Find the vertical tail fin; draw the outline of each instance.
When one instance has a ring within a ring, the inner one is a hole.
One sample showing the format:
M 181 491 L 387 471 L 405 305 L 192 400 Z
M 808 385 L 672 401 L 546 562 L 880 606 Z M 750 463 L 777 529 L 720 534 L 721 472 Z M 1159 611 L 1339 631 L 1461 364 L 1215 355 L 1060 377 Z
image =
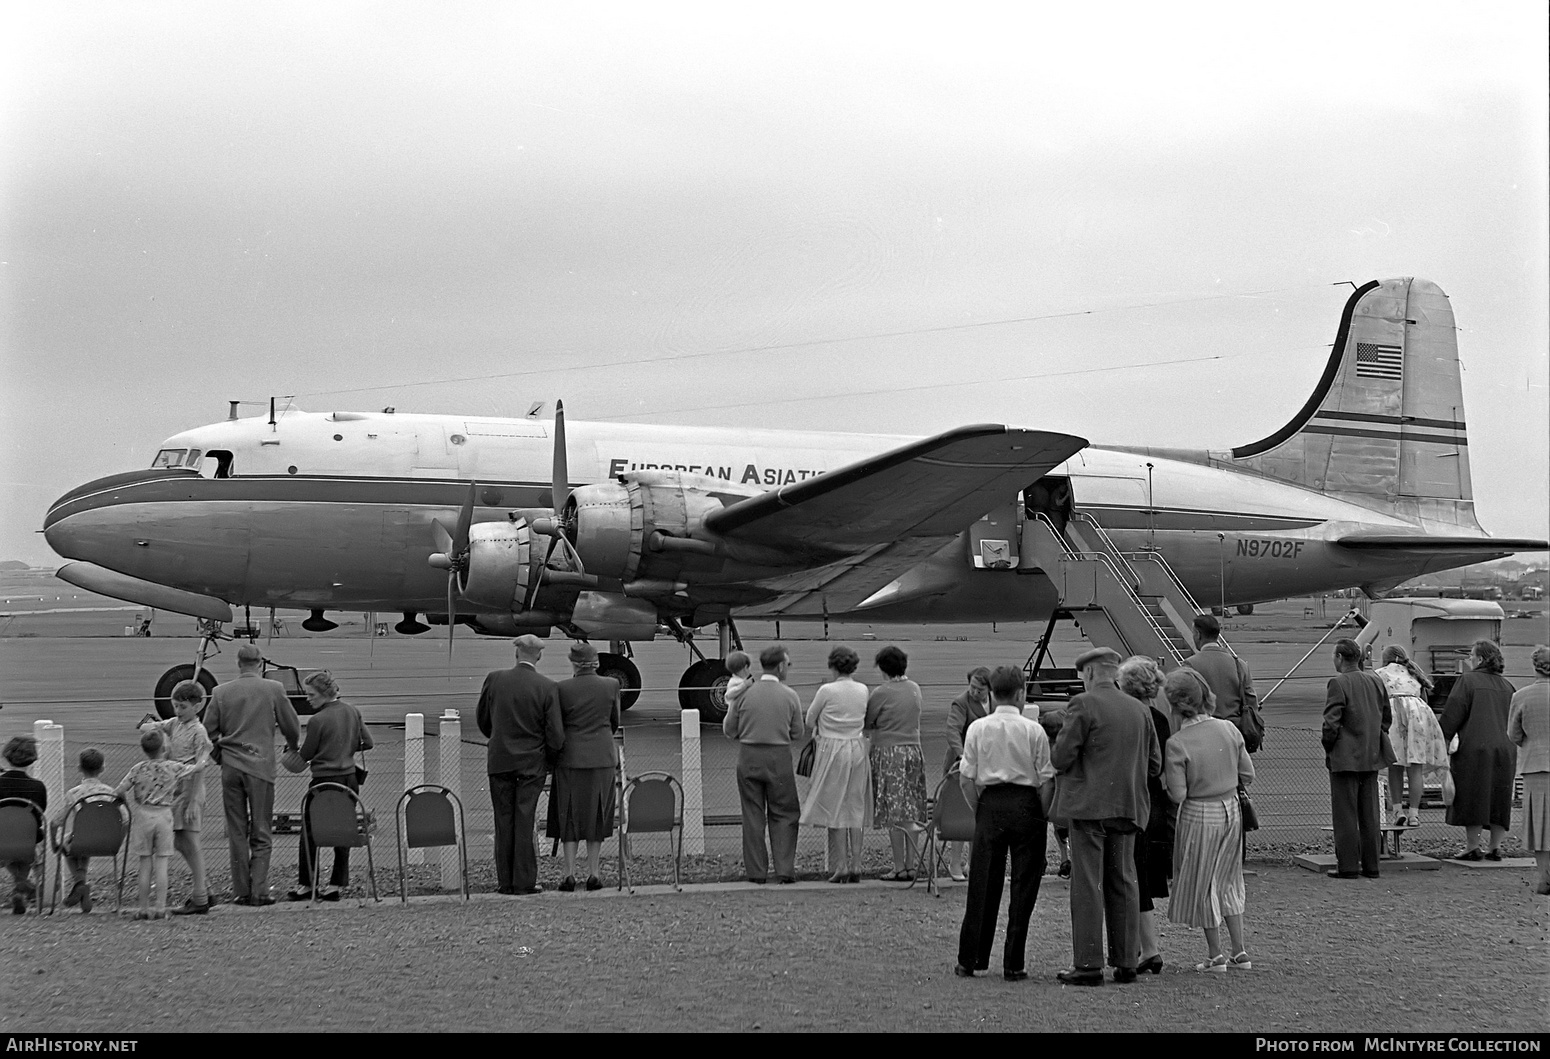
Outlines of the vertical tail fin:
M 1330 360 L 1312 396 L 1292 420 L 1266 439 L 1233 449 L 1228 463 L 1405 517 L 1432 520 L 1479 530 L 1473 507 L 1454 318 L 1448 298 L 1440 288 L 1425 279 L 1401 278 L 1367 283 L 1354 293 L 1344 308 Z

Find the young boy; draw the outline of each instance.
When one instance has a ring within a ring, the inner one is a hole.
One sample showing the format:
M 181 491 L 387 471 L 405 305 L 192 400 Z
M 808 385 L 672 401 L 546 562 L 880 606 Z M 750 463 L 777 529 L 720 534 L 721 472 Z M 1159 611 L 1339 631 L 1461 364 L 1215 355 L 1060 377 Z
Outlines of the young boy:
M 726 664 L 731 676 L 724 693 L 725 703 L 729 707 L 735 704 L 736 702 L 753 682 L 751 671 L 751 657 L 741 650 L 734 650 L 727 655 Z
M 207 890 L 201 850 L 199 845 L 204 800 L 203 769 L 210 759 L 212 744 L 204 727 L 198 718 L 205 700 L 205 691 L 199 683 L 190 680 L 179 683 L 173 690 L 170 697 L 176 716 L 164 722 L 148 716 L 141 723 L 141 728 L 159 731 L 167 741 L 167 756 L 169 761 L 193 766 L 195 770 L 179 782 L 172 805 L 173 847 L 186 861 L 192 876 L 193 895 L 181 906 L 171 910 L 173 915 L 202 915 L 208 913 L 211 903 Z
M 165 759 L 165 739 L 159 731 L 151 730 L 141 736 L 141 746 L 147 758 L 133 765 L 113 793 L 127 796 L 132 812 L 131 832 L 132 852 L 139 860 L 139 903 L 134 919 L 160 919 L 166 917 L 166 893 L 169 859 L 173 850 L 173 804 L 180 779 L 195 772 L 195 766 L 175 763 Z M 150 903 L 154 871 L 157 905 L 153 910 Z
M 9 740 L 0 752 L 11 768 L 0 773 L 0 798 L 20 798 L 33 802 L 40 811 L 47 808 L 47 788 L 42 782 L 27 775 L 25 769 L 37 760 L 37 742 L 32 736 L 17 736 Z M 30 875 L 36 857 L 44 854 L 37 850 L 33 860 L 5 862 L 5 866 L 13 877 L 12 913 L 20 915 L 26 913 L 28 900 L 37 888 Z M 41 826 L 35 840 L 41 843 L 43 836 Z
M 86 748 L 79 754 L 78 765 L 82 781 L 67 792 L 65 802 L 51 814 L 50 825 L 56 841 L 65 852 L 73 882 L 65 901 L 67 907 L 80 906 L 83 913 L 90 913 L 93 906 L 88 877 L 90 857 L 78 857 L 69 854 L 70 835 L 62 834 L 65 822 L 76 805 L 90 796 L 100 794 L 113 795 L 114 789 L 99 778 L 105 763 L 103 755 L 97 748 Z

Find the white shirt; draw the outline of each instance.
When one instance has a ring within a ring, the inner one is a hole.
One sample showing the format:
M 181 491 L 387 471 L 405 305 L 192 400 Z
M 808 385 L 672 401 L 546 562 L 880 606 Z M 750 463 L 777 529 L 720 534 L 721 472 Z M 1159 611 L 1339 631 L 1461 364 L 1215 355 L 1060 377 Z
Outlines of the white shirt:
M 1051 763 L 1048 739 L 1040 724 L 1023 716 L 1018 706 L 998 703 L 993 713 L 970 723 L 965 737 L 964 752 L 960 762 L 960 774 L 981 785 L 1010 784 L 1038 787 L 1054 779 L 1055 771 Z

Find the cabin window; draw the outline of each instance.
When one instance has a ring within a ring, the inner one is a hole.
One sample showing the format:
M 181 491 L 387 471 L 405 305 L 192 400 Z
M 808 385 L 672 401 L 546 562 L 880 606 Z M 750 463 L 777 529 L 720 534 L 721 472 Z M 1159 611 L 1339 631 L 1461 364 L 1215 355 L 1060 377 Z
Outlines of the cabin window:
M 202 450 L 196 449 L 190 449 L 184 465 L 196 469 L 199 465 L 202 454 Z
M 164 449 L 160 450 L 153 461 L 152 468 L 167 468 L 181 466 L 184 460 L 187 450 L 180 448 L 178 449 Z

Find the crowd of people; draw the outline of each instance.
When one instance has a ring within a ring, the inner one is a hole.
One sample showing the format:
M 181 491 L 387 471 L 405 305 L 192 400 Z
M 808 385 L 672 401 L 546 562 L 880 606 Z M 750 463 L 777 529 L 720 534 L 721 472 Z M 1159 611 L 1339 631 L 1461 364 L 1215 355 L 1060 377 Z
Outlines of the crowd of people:
M 1196 620 L 1196 653 L 1166 677 L 1154 660 L 1095 648 L 1076 659 L 1084 690 L 1039 719 L 1024 716 L 1026 677 L 1020 666 L 976 667 L 948 708 L 943 778 L 955 781 L 975 816 L 974 840 L 946 849 L 949 875 L 969 882 L 955 973 L 969 977 L 987 969 L 1007 863 L 1012 876 L 1002 974 L 1025 978 L 1024 943 L 1045 868 L 1047 832 L 1054 825 L 1070 886 L 1072 965 L 1057 976 L 1071 985 L 1101 985 L 1108 965 L 1118 983 L 1164 967 L 1153 903 L 1166 897 L 1169 920 L 1203 931 L 1206 954 L 1197 971 L 1250 970 L 1243 932 L 1245 816 L 1262 726 L 1249 667 L 1221 645 L 1215 618 Z M 80 752 L 80 778 L 46 820 L 71 870 L 65 905 L 92 910 L 87 860 L 69 854 L 71 812 L 90 798 L 121 797 L 130 809 L 130 855 L 139 860 L 139 918 L 205 914 L 214 903 L 200 854 L 204 771 L 219 767 L 235 904 L 273 905 L 268 882 L 277 734 L 295 770 L 311 769 L 310 788 L 327 782 L 358 793 L 372 736 L 327 671 L 304 681 L 314 713 L 304 735 L 282 684 L 263 678 L 261 652 L 249 644 L 237 651 L 238 675 L 209 696 L 192 680 L 172 690 L 173 719 L 143 718 L 140 761 L 114 786 L 103 780 L 104 755 L 93 747 Z M 1385 648 L 1377 670 L 1367 670 L 1361 645 L 1345 639 L 1335 644 L 1321 735 L 1330 781 L 1337 878 L 1378 878 L 1381 839 L 1376 780 L 1387 769 L 1396 828 L 1417 825 L 1423 786 L 1442 781 L 1448 821 L 1466 832 L 1462 860 L 1498 860 L 1511 819 L 1513 776 L 1524 775 L 1523 838 L 1537 865 L 1536 893 L 1550 894 L 1550 647 L 1533 651 L 1536 681 L 1519 691 L 1503 678 L 1501 649 L 1488 639 L 1476 642 L 1439 718 L 1425 702 L 1431 683 L 1397 644 Z M 872 659 L 880 678 L 870 689 L 856 677 L 862 659 L 846 645 L 829 651 L 825 681 L 805 708 L 789 684 L 790 651 L 776 643 L 757 656 L 732 652 L 724 732 L 736 745 L 745 875 L 751 883 L 794 883 L 798 827 L 825 828 L 831 884 L 859 882 L 866 829 L 886 831 L 892 860 L 883 881 L 913 882 L 930 803 L 920 734 L 923 697 L 901 648 L 886 645 Z M 561 891 L 601 888 L 601 844 L 615 829 L 621 685 L 597 673 L 598 651 L 584 642 L 569 649 L 574 676 L 556 683 L 536 672 L 545 641 L 526 635 L 516 640 L 517 665 L 488 675 L 479 698 L 476 723 L 486 737 L 498 892 L 539 894 L 533 820 L 539 795 L 553 776 L 545 833 L 565 850 Z M 349 848 L 336 848 L 328 886 L 318 886 L 317 850 L 303 820 L 293 900 L 336 900 L 348 882 Z M 5 744 L 0 795 L 47 807 L 47 788 L 25 771 L 37 758 L 36 742 L 23 735 Z M 167 866 L 174 852 L 188 864 L 193 891 L 181 906 L 167 906 Z M 13 862 L 12 911 L 22 913 L 35 896 L 26 863 Z M 809 778 L 805 798 L 798 795 L 797 770 Z

